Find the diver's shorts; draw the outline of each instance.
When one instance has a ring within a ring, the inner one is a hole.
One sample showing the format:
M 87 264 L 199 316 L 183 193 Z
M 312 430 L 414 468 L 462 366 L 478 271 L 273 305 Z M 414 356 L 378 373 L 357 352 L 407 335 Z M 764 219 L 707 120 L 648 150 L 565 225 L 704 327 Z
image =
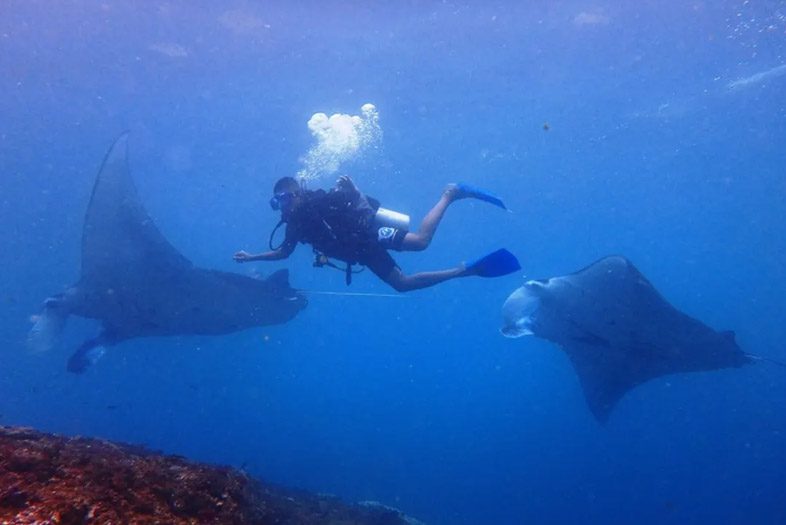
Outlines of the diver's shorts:
M 387 249 L 392 249 L 400 252 L 404 238 L 408 231 L 390 227 L 380 227 L 377 232 L 377 238 L 378 244 Z
M 357 262 L 369 269 L 382 280 L 386 281 L 394 269 L 399 268 L 397 263 L 384 247 L 378 244 L 370 246 L 360 254 Z
M 357 262 L 369 268 L 372 272 L 383 280 L 387 280 L 393 270 L 400 267 L 388 252 L 389 249 L 400 251 L 405 236 L 407 231 L 389 227 L 380 227 L 377 232 L 377 242 L 372 242 L 365 246 L 357 255 Z

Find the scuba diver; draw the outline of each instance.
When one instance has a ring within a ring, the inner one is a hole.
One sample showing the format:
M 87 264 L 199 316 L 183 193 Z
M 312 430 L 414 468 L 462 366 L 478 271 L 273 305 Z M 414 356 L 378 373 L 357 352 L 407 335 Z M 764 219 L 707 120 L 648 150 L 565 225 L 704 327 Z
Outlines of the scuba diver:
M 410 217 L 381 207 L 378 201 L 361 193 L 349 177 L 341 176 L 332 190 L 307 190 L 293 177 L 283 177 L 275 183 L 270 204 L 273 210 L 281 211 L 281 219 L 270 235 L 269 251 L 257 254 L 251 254 L 241 250 L 233 255 L 237 263 L 279 260 L 289 257 L 299 242 L 312 245 L 315 255 L 314 267 L 328 266 L 345 271 L 347 285 L 351 282 L 355 264 L 367 267 L 382 280 L 397 291 L 402 292 L 425 288 L 459 277 L 473 276 L 494 277 L 508 274 L 521 269 L 514 255 L 503 248 L 474 262 L 442 270 L 405 275 L 388 251 L 422 251 L 428 247 L 445 212 L 451 203 L 462 198 L 477 198 L 505 208 L 501 200 L 485 191 L 463 184 L 449 184 L 438 201 L 424 218 L 417 232 L 408 231 Z M 285 237 L 281 244 L 273 247 L 273 237 L 282 224 L 286 224 Z M 331 261 L 330 258 L 344 261 L 346 266 L 342 268 Z

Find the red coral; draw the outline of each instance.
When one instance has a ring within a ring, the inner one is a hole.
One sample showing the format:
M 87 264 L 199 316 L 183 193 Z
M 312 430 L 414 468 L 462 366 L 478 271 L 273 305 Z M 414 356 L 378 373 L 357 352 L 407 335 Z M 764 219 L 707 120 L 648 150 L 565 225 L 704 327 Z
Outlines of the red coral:
M 346 505 L 335 499 L 264 485 L 235 470 L 190 462 L 180 457 L 158 455 L 143 449 L 99 440 L 48 435 L 28 429 L 0 427 L 0 524 L 20 524 L 73 525 L 119 523 L 150 524 L 279 524 L 404 525 L 411 522 L 395 509 Z

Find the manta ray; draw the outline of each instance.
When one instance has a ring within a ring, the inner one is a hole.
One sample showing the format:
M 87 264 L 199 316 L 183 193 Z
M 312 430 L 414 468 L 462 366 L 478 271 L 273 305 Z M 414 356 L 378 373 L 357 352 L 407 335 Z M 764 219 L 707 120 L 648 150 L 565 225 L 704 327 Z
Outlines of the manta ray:
M 28 337 L 29 346 L 39 351 L 51 348 L 67 317 L 73 315 L 98 320 L 103 328 L 97 336 L 82 343 L 69 359 L 67 369 L 80 374 L 103 353 L 105 348 L 133 338 L 197 334 L 202 335 L 219 335 L 254 327 L 285 323 L 295 317 L 306 305 L 305 297 L 289 286 L 287 270 L 281 270 L 262 280 L 227 272 L 198 268 L 174 248 L 161 233 L 143 207 L 133 183 L 128 164 L 128 133 L 124 133 L 113 144 L 106 155 L 96 178 L 83 226 L 81 257 L 81 276 L 77 283 L 44 302 L 43 310 Z
M 762 358 L 743 352 L 735 341 L 735 334 L 730 331 L 718 332 L 678 310 L 666 301 L 647 279 L 630 261 L 620 256 L 609 256 L 571 275 L 529 281 L 510 295 L 502 307 L 504 322 L 501 332 L 508 337 L 534 335 L 557 344 L 566 352 L 577 374 L 590 410 L 599 422 L 605 422 L 614 406 L 629 390 L 649 380 L 670 374 L 739 367 Z

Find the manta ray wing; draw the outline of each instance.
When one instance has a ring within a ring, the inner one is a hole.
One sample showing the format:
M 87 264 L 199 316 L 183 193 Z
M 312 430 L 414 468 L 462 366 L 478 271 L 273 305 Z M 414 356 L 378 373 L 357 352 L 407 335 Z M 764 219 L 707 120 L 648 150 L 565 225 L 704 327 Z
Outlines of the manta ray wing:
M 305 298 L 289 286 L 287 271 L 278 272 L 263 280 L 232 273 L 195 267 L 165 239 L 145 210 L 136 192 L 128 165 L 127 145 L 128 135 L 123 133 L 110 148 L 98 174 L 85 218 L 82 241 L 82 270 L 79 282 L 62 293 L 47 300 L 39 323 L 31 330 L 30 347 L 50 348 L 53 334 L 70 314 L 99 320 L 103 327 L 98 336 L 83 343 L 71 357 L 68 368 L 72 372 L 82 372 L 102 353 L 101 349 L 131 338 L 180 335 L 219 335 L 254 327 L 286 323 L 307 305 Z
M 165 239 L 145 210 L 139 198 L 130 173 L 128 161 L 128 133 L 124 133 L 115 142 L 107 153 L 94 185 L 83 228 L 82 243 L 82 280 L 101 282 L 125 277 L 133 281 L 154 267 L 156 271 L 168 274 L 181 272 L 190 268 L 192 264 Z
M 575 341 L 563 347 L 571 362 L 578 377 L 585 399 L 590 410 L 599 421 L 605 422 L 620 399 L 634 387 L 648 380 L 670 372 L 664 362 L 658 363 L 652 358 L 643 358 L 647 353 L 652 354 L 652 348 L 638 348 L 628 347 L 624 349 L 588 343 L 583 341 Z
M 649 380 L 665 375 L 684 372 L 703 371 L 742 366 L 750 360 L 737 345 L 732 332 L 717 332 L 669 304 L 632 263 L 623 257 L 613 256 L 604 258 L 576 273 L 543 281 L 531 288 L 539 301 L 538 308 L 529 317 L 526 323 L 533 335 L 547 339 L 559 345 L 567 354 L 576 372 L 589 407 L 598 420 L 605 421 L 616 404 L 630 389 Z

